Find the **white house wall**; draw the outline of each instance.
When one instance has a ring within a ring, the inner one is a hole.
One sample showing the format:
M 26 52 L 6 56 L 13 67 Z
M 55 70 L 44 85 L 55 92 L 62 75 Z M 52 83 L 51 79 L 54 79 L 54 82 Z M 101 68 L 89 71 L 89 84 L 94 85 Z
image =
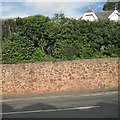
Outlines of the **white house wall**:
M 111 20 L 118 21 L 119 17 L 117 14 L 115 14 L 111 16 L 110 19 Z
M 82 18 L 82 20 L 86 20 L 93 21 L 98 19 L 96 15 L 95 16 L 94 12 L 90 12 L 92 13 L 85 13 Z
M 81 19 L 83 20 L 87 20 L 91 21 L 98 20 L 98 18 L 94 12 L 87 12 L 89 13 L 84 13 L 84 14 Z M 119 21 L 120 23 L 120 14 L 117 10 L 113 10 L 115 11 L 108 17 L 108 19 L 116 21 Z
M 84 20 L 94 21 L 95 20 L 93 16 L 85 16 Z

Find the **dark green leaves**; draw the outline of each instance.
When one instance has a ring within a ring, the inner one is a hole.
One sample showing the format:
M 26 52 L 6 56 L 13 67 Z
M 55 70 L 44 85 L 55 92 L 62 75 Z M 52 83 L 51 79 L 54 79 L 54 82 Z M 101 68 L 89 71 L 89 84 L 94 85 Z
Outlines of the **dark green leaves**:
M 118 57 L 120 53 L 119 54 L 120 48 L 120 24 L 116 22 L 106 20 L 92 21 L 94 22 L 89 21 L 79 20 L 66 18 L 63 13 L 59 13 L 61 14 L 55 14 L 53 18 L 49 18 L 41 15 L 30 16 L 25 18 L 20 18 L 4 20 L 2 21 L 3 23 L 2 28 L 3 26 L 2 45 L 2 59 L 3 63 L 17 63 L 26 62 L 45 61 L 49 60 L 47 61 L 53 60 L 51 61 L 60 60 L 68 60 L 94 58 L 114 57 Z

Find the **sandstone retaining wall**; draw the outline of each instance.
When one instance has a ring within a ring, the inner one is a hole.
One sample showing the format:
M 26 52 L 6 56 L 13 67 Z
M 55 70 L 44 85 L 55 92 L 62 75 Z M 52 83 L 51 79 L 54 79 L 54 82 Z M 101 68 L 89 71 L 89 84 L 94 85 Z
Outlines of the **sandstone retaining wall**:
M 104 88 L 111 88 L 118 87 L 118 70 L 119 58 L 104 58 L 106 59 L 100 58 L 102 59 L 84 59 L 71 61 L 51 62 L 39 62 L 33 63 L 13 64 L 2 64 L 2 91 L 2 95 L 21 94 L 37 93 L 52 92 L 66 91 L 79 90 L 99 89 Z

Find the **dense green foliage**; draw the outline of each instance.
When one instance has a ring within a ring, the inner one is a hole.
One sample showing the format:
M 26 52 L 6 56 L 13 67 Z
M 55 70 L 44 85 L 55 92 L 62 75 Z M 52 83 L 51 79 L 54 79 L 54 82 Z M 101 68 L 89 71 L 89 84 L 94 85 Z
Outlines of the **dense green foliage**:
M 120 10 L 120 0 L 117 1 L 119 2 L 110 2 L 110 0 L 108 0 L 104 6 L 103 9 L 104 11 L 111 10 L 115 10 L 115 6 L 117 10 Z
M 19 18 L 3 20 L 2 23 L 2 57 L 2 62 L 5 63 L 13 63 L 30 62 L 41 61 L 62 60 L 70 60 L 88 58 L 96 58 L 113 57 L 117 57 L 119 56 L 120 46 L 120 33 L 120 24 L 116 22 L 107 20 L 91 21 L 86 21 L 82 20 L 70 19 L 63 16 L 65 15 L 61 13 L 59 14 L 55 14 L 53 18 L 50 19 L 50 18 L 40 15 L 31 16 L 23 18 Z

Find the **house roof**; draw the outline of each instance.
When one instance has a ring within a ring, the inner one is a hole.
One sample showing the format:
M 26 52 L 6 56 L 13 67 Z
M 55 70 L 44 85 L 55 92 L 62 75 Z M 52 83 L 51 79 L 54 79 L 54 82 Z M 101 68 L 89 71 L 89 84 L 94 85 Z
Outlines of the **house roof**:
M 85 13 L 93 12 L 91 8 L 89 8 Z
M 115 10 L 111 10 L 109 11 L 104 11 L 98 12 L 94 12 L 95 14 L 98 18 L 99 19 L 108 19 L 108 18 L 114 11 Z M 88 13 L 93 12 L 91 8 L 89 6 L 89 9 L 86 10 L 88 11 L 84 12 L 90 14 Z M 120 15 L 120 10 L 120 9 L 116 11 L 118 11 L 119 12 L 118 15 Z
M 108 17 L 114 12 L 112 11 L 103 11 L 101 12 L 95 12 L 95 13 L 99 20 L 100 19 L 108 19 Z
M 108 19 L 108 17 L 115 11 L 112 10 L 110 11 L 108 11 L 96 12 L 95 13 L 99 20 L 100 19 Z M 117 11 L 120 13 L 120 10 Z

